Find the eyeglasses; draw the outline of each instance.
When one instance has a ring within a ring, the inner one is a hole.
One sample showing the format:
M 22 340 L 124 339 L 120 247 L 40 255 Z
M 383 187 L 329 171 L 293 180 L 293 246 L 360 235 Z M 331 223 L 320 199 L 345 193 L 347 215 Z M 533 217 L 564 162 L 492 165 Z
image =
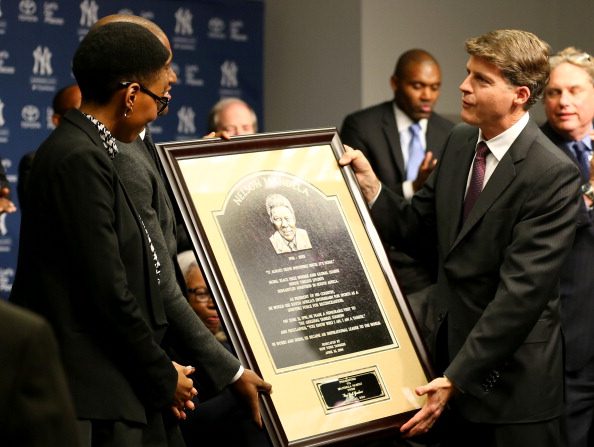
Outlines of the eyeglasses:
M 188 288 L 187 291 L 189 296 L 190 294 L 190 297 L 194 297 L 195 300 L 202 303 L 206 302 L 210 299 L 212 299 L 211 293 L 209 289 L 207 289 L 200 287 L 196 287 L 198 288 Z
M 591 56 L 587 53 L 584 52 L 582 53 L 570 56 L 569 59 L 576 62 L 577 63 L 586 63 L 591 61 Z
M 138 83 L 141 91 L 149 96 L 156 101 L 158 106 L 157 115 L 161 115 L 162 113 L 167 107 L 170 101 L 170 98 L 165 96 L 159 96 L 147 89 L 142 84 Z M 120 87 L 125 88 L 133 83 L 130 81 L 126 81 L 124 82 L 120 82 Z

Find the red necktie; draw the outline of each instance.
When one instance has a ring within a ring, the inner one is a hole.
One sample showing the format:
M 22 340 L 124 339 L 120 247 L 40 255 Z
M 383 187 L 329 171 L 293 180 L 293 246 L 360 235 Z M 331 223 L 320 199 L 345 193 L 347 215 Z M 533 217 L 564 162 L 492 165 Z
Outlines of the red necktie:
M 482 141 L 477 144 L 475 159 L 474 160 L 471 178 L 464 203 L 464 210 L 463 219 L 465 220 L 473 207 L 481 191 L 482 191 L 486 167 L 486 157 L 490 151 L 488 147 L 484 141 Z

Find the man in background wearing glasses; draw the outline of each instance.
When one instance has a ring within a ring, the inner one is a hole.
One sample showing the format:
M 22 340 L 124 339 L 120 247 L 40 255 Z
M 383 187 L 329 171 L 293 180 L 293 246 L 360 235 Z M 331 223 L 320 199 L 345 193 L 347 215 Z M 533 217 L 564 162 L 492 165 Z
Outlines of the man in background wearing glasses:
M 592 428 L 594 417 L 594 326 L 592 322 L 594 315 L 594 227 L 592 208 L 594 195 L 590 165 L 592 146 L 591 133 L 593 128 L 594 110 L 594 62 L 589 55 L 570 46 L 550 58 L 551 72 L 544 96 L 544 105 L 547 121 L 542 127 L 543 132 L 577 165 L 582 174 L 582 185 L 583 201 L 578 214 L 576 236 L 570 253 L 563 267 L 561 277 L 561 309 L 562 327 L 565 339 L 565 380 L 566 386 L 564 427 L 568 447 L 589 446 L 594 442 Z

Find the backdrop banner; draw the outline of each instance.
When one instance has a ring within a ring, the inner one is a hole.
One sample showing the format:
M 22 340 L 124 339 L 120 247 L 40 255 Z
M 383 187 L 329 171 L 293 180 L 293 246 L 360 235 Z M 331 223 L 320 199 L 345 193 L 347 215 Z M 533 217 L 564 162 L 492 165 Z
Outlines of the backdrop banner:
M 242 98 L 254 108 L 262 128 L 263 76 L 263 20 L 264 4 L 262 0 L 177 0 L 0 0 L 0 155 L 11 185 L 13 201 L 19 206 L 16 193 L 18 178 L 18 163 L 23 155 L 36 149 L 52 130 L 52 99 L 59 89 L 75 82 L 70 69 L 72 57 L 78 44 L 98 18 L 115 13 L 128 13 L 143 16 L 157 23 L 169 37 L 174 55 L 173 64 L 179 82 L 173 87 L 169 113 L 153 122 L 150 127 L 154 141 L 159 142 L 201 138 L 206 132 L 208 111 L 220 98 L 234 96 Z M 20 215 L 18 211 L 12 215 L 0 215 L 0 298 L 7 298 L 11 288 L 17 261 Z

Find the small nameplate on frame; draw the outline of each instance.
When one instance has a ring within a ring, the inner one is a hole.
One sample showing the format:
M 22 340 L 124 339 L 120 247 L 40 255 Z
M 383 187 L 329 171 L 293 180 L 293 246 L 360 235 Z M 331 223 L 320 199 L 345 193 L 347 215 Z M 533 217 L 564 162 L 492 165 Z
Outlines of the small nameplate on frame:
M 330 412 L 344 410 L 353 405 L 360 405 L 364 403 L 370 403 L 370 401 L 383 400 L 387 397 L 379 377 L 378 372 L 376 369 L 333 378 L 327 378 L 315 381 L 320 396 L 326 412 Z

